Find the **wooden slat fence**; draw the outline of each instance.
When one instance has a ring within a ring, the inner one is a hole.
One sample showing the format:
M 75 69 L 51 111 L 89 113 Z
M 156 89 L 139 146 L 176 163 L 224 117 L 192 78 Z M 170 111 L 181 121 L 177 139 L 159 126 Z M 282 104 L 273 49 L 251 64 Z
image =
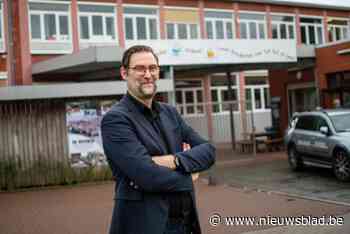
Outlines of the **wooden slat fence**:
M 96 170 L 90 168 L 86 169 L 84 173 L 75 171 L 70 167 L 66 119 L 66 111 L 65 100 L 44 100 L 8 102 L 0 102 L 0 190 L 9 190 L 19 188 L 37 186 L 44 186 L 79 182 L 100 179 L 111 179 L 110 172 L 98 170 L 100 174 L 96 174 Z

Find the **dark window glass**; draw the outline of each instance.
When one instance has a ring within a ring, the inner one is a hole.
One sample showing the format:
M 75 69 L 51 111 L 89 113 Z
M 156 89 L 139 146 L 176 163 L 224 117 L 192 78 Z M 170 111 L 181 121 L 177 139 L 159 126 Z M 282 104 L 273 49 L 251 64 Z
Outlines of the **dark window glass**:
M 143 40 L 147 39 L 146 28 L 146 19 L 143 17 L 136 17 L 137 38 L 139 40 Z
M 316 38 L 315 27 L 311 25 L 308 26 L 309 32 L 309 43 L 312 44 L 316 44 Z
M 59 23 L 60 35 L 63 36 L 68 36 L 68 17 L 66 16 L 59 16 Z M 69 38 L 64 38 L 67 39 Z
M 113 17 L 106 17 L 106 27 L 107 35 L 111 36 L 112 40 L 113 39 L 115 38 L 115 34 L 114 19 Z
M 280 31 L 281 39 L 287 39 L 287 28 L 286 24 L 281 24 L 280 27 Z
M 296 129 L 306 130 L 313 131 L 316 129 L 317 121 L 317 119 L 312 116 L 300 116 L 296 125 Z
M 56 25 L 56 19 L 54 14 L 45 14 L 44 17 L 44 21 L 45 35 L 45 39 L 48 40 L 57 40 Z
M 207 35 L 208 39 L 212 39 L 214 38 L 213 31 L 213 25 L 211 21 L 206 21 L 206 25 Z
M 31 33 L 32 39 L 41 39 L 41 32 L 40 19 L 40 15 L 31 15 Z
M 278 39 L 278 25 L 276 24 L 272 24 L 272 38 L 274 39 Z
M 126 40 L 131 40 L 135 39 L 133 37 L 133 22 L 132 18 L 125 18 L 125 36 Z
M 166 24 L 167 35 L 167 39 L 175 39 L 175 25 L 171 23 L 167 23 L 169 24 Z
M 251 39 L 257 39 L 257 24 L 254 22 L 249 22 L 250 38 Z
M 224 39 L 224 28 L 223 21 L 215 21 L 216 31 L 216 38 L 219 39 Z
M 89 39 L 89 30 L 88 17 L 86 16 L 80 16 L 80 34 L 81 32 L 80 37 L 83 39 Z
M 303 44 L 308 44 L 307 41 L 306 30 L 306 26 L 301 26 L 301 40 Z
M 102 16 L 92 16 L 92 27 L 93 35 L 97 35 L 98 36 L 103 35 L 103 20 Z
M 247 24 L 245 23 L 240 23 L 240 38 L 245 39 L 247 39 L 248 38 L 247 33 Z
M 227 39 L 233 39 L 233 27 L 231 22 L 226 22 L 226 27 Z
M 288 25 L 289 37 L 290 39 L 294 39 L 295 38 L 294 35 L 294 26 L 292 25 Z

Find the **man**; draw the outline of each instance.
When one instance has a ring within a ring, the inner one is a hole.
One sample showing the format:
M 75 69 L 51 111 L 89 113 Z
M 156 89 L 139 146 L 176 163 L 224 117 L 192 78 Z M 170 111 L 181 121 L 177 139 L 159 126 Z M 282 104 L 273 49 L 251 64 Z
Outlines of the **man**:
M 153 100 L 156 93 L 157 86 L 156 82 L 159 78 L 159 65 L 158 58 L 150 47 L 144 46 L 133 46 L 124 52 L 120 72 L 123 79 L 127 81 L 128 92 L 116 106 L 115 104 L 102 120 L 102 127 L 103 145 L 109 164 L 116 179 L 115 196 L 115 205 L 109 234 L 159 234 L 176 233 L 180 234 L 201 233 L 195 203 L 193 183 L 192 178 L 196 179 L 199 172 L 207 169 L 215 162 L 215 148 L 201 137 L 185 123 L 174 107 Z M 191 148 L 183 151 L 183 143 L 188 144 Z

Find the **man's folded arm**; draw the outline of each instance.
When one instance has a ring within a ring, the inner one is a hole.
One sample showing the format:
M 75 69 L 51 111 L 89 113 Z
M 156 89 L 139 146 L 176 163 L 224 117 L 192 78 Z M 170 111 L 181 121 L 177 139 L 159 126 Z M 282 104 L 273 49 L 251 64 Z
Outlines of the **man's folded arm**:
M 191 146 L 191 149 L 181 152 L 176 153 L 176 155 L 179 159 L 183 172 L 188 173 L 200 172 L 206 170 L 215 163 L 215 152 L 216 150 L 214 146 L 204 139 L 195 131 L 188 125 L 185 122 L 182 118 L 178 113 L 174 107 L 173 110 L 174 114 L 178 120 L 180 127 L 182 136 L 184 141 Z
M 129 179 L 133 181 L 143 190 L 149 192 L 161 192 L 184 191 L 189 191 L 193 189 L 191 176 L 188 174 L 184 174 L 158 165 L 153 162 L 146 148 L 142 144 L 137 137 L 136 134 L 128 122 L 128 120 L 121 114 L 107 114 L 103 119 L 101 126 L 102 132 L 104 150 L 109 162 L 116 165 Z

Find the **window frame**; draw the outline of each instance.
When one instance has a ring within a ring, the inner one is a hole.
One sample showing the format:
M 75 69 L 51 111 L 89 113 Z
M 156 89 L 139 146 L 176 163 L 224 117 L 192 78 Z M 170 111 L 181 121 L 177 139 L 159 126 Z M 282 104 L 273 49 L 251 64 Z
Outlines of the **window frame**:
M 5 27 L 4 22 L 4 4 L 2 0 L 0 3 L 1 10 L 0 8 L 1 26 L 0 24 L 1 28 L 1 34 L 0 39 L 1 47 L 0 52 L 5 52 L 6 50 L 5 41 L 5 37 L 4 32 L 5 34 L 4 25 Z
M 199 31 L 199 25 L 198 23 L 180 22 L 176 22 L 166 21 L 165 24 L 165 32 L 166 40 L 192 40 L 196 40 L 200 38 Z M 185 24 L 186 26 L 186 34 L 187 38 L 179 38 L 178 25 L 180 25 L 181 24 Z M 168 24 L 172 24 L 174 27 L 174 38 L 170 39 L 168 38 L 168 34 L 167 29 Z M 195 25 L 196 27 L 197 38 L 191 38 L 191 25 Z
M 347 23 L 347 25 L 338 25 L 330 23 L 327 23 L 327 32 L 329 36 L 330 32 L 332 34 L 332 38 L 330 37 L 329 38 L 329 42 L 334 42 L 349 39 L 350 37 L 350 29 L 349 20 L 345 18 L 338 18 L 332 17 L 332 19 L 337 19 L 335 20 L 343 21 Z M 336 39 L 336 29 L 340 29 L 341 35 L 339 40 Z M 348 30 L 347 31 L 347 35 L 344 35 L 344 29 Z M 333 38 L 334 40 L 331 40 Z M 332 31 L 330 30 L 333 29 Z
M 324 33 L 323 18 L 318 16 L 312 16 L 304 15 L 300 15 L 300 33 L 302 32 L 302 28 L 304 27 L 306 31 L 306 43 L 301 42 L 302 44 L 307 45 L 317 45 L 324 44 L 325 42 Z M 310 37 L 309 26 L 314 26 L 315 30 L 315 44 L 311 44 L 310 41 Z M 321 20 L 321 23 L 316 23 L 318 24 L 312 23 L 307 23 L 301 22 L 301 18 L 317 19 Z M 318 28 L 321 28 L 322 42 L 321 44 L 318 33 Z
M 70 3 L 63 2 L 59 2 L 37 1 L 29 1 L 28 4 L 28 13 L 29 33 L 30 41 L 32 42 L 53 43 L 71 43 L 72 41 L 72 36 L 71 15 L 71 7 Z M 53 40 L 45 39 L 45 23 L 44 19 L 45 15 L 55 15 L 56 33 L 58 39 Z M 63 4 L 68 6 L 68 11 L 56 11 L 34 10 L 30 10 L 29 4 L 31 3 L 35 3 L 54 4 Z M 32 27 L 31 16 L 35 15 L 39 16 L 40 20 L 40 39 L 34 38 L 32 38 Z M 67 17 L 68 37 L 67 39 L 61 39 L 59 17 L 61 16 L 65 16 Z
M 153 9 L 157 11 L 157 13 L 155 14 L 137 14 L 123 13 L 123 22 L 122 22 L 124 26 L 124 40 L 127 41 L 148 40 L 159 40 L 160 38 L 160 30 L 159 15 L 159 11 L 158 7 L 143 5 L 126 4 L 122 6 L 125 8 L 138 8 Z M 146 39 L 137 39 L 137 25 L 136 18 L 138 17 L 142 17 L 146 19 Z M 127 39 L 126 36 L 126 31 L 125 22 L 126 18 L 128 18 L 132 19 L 132 23 L 133 39 Z M 151 39 L 150 37 L 151 31 L 150 33 L 149 22 L 150 19 L 155 19 L 156 23 L 157 35 L 155 39 Z
M 175 86 L 175 98 L 176 99 L 177 92 L 181 92 L 182 99 L 182 103 L 178 103 L 175 99 L 176 105 L 178 111 L 182 116 L 187 117 L 194 117 L 205 116 L 205 110 L 204 93 L 203 80 L 197 79 L 190 79 L 191 82 L 192 81 L 200 81 L 200 87 L 186 87 L 176 88 Z M 186 92 L 190 92 L 189 91 L 193 93 L 193 103 L 188 104 L 186 101 Z M 198 102 L 197 91 L 201 91 L 202 93 L 202 102 Z M 187 107 L 191 107 L 192 105 L 194 108 L 194 113 L 188 113 L 187 111 Z M 203 114 L 198 112 L 198 107 L 202 106 L 203 110 Z M 185 81 L 189 81 L 189 80 L 183 80 Z
M 224 109 L 223 106 L 225 104 L 223 100 L 222 99 L 222 92 L 224 91 L 228 91 L 228 87 L 226 86 L 211 86 L 210 88 L 211 96 L 213 91 L 216 91 L 218 99 L 218 100 L 214 102 L 213 99 L 211 104 L 212 108 L 212 114 L 216 115 L 221 114 L 227 114 L 230 112 L 227 110 L 222 110 Z M 240 105 L 240 95 L 239 86 L 237 85 L 232 85 L 231 88 L 236 91 L 237 96 L 237 100 L 232 101 L 234 102 L 237 102 L 237 110 L 234 110 L 234 112 L 238 112 L 241 110 Z M 214 112 L 214 105 L 218 105 L 219 109 L 219 111 L 218 112 Z
M 269 109 L 266 102 L 265 104 L 265 88 L 268 92 L 270 88 L 268 84 L 262 84 L 260 85 L 246 85 L 245 88 L 245 93 L 248 89 L 251 94 L 251 107 L 253 107 L 252 109 L 248 109 L 247 106 L 247 101 L 246 102 L 246 110 L 249 111 L 253 110 L 255 112 L 270 110 L 270 107 Z M 259 90 L 260 94 L 261 107 L 260 108 L 256 108 L 255 95 L 255 90 Z M 248 99 L 246 97 L 245 99 L 246 101 Z
M 260 12 L 244 11 L 240 11 L 238 14 L 238 25 L 240 28 L 240 39 L 244 39 L 257 40 L 267 39 L 267 20 L 266 16 L 264 12 Z M 259 15 L 263 16 L 264 20 L 246 19 L 242 19 L 240 18 L 240 14 L 252 14 Z M 250 30 L 249 23 L 255 23 L 257 31 L 257 38 L 251 38 L 250 35 Z M 241 27 L 241 23 L 244 23 L 246 30 L 247 34 L 247 38 L 242 38 Z M 264 38 L 261 38 L 260 35 L 260 30 L 259 23 L 263 23 L 264 25 Z
M 275 24 L 276 24 L 278 25 L 277 36 L 278 34 L 277 38 L 273 38 L 272 36 L 272 39 L 283 40 L 289 40 L 296 39 L 296 19 L 295 15 L 291 14 L 272 13 L 271 13 L 271 16 L 288 16 L 293 18 L 293 20 L 292 22 L 276 20 L 271 20 L 271 31 L 273 26 Z M 286 24 L 287 30 L 287 38 L 281 38 L 280 31 L 280 25 L 282 24 Z M 288 26 L 292 26 L 293 28 L 293 38 L 290 37 L 290 34 Z M 271 33 L 272 33 L 273 36 L 273 30 Z
M 79 11 L 79 6 L 86 5 L 84 6 L 89 6 L 97 5 L 97 3 L 82 3 L 78 3 L 78 30 L 79 40 L 84 43 L 85 42 L 93 43 L 106 42 L 114 42 L 118 40 L 117 24 L 116 13 L 117 10 L 114 4 L 102 3 L 98 3 L 100 5 L 113 7 L 113 13 L 101 12 L 83 12 Z M 93 26 L 92 17 L 94 16 L 102 16 L 102 31 L 103 31 L 102 35 L 100 39 L 94 39 L 93 30 Z M 88 17 L 89 39 L 86 39 L 82 38 L 81 23 L 81 17 Z M 107 18 L 112 18 L 113 22 L 114 38 L 108 38 L 109 36 L 107 33 Z
M 234 13 L 233 13 L 230 11 L 220 10 L 216 9 L 214 10 L 210 9 L 206 9 L 207 12 L 219 12 L 229 13 L 231 14 L 231 18 L 226 18 L 214 17 L 206 16 L 204 17 L 206 32 L 207 30 L 207 22 L 211 22 L 211 23 L 213 27 L 213 38 L 209 38 L 207 35 L 207 39 L 217 40 L 226 39 L 226 40 L 235 39 L 236 37 L 235 32 Z M 222 21 L 224 26 L 223 29 L 224 37 L 219 39 L 218 37 L 217 39 L 217 34 L 216 21 Z M 232 27 L 232 38 L 230 38 L 228 37 L 227 28 L 227 23 L 231 23 Z

